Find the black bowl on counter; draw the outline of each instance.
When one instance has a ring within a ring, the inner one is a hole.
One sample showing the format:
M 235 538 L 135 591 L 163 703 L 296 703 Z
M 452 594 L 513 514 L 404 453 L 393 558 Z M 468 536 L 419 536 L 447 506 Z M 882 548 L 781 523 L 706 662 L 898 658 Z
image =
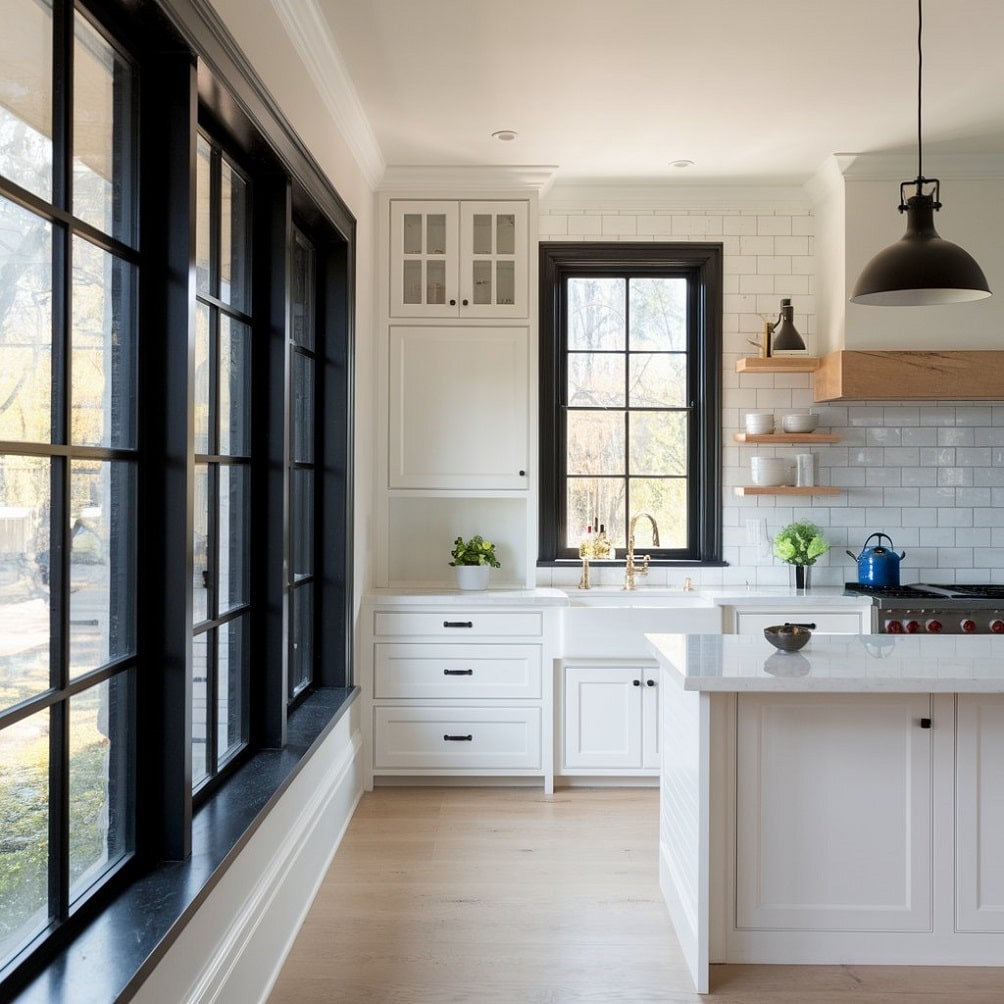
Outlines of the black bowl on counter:
M 782 652 L 791 653 L 798 651 L 808 642 L 811 636 L 811 630 L 805 626 L 790 624 L 764 627 L 764 636 L 768 641 Z

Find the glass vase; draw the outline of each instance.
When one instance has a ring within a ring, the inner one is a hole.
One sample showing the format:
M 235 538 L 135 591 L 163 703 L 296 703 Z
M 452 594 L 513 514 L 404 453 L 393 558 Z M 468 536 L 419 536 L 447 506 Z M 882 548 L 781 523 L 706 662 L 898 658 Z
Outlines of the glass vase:
M 811 565 L 794 564 L 790 566 L 790 580 L 795 589 L 800 590 L 807 590 L 811 588 Z

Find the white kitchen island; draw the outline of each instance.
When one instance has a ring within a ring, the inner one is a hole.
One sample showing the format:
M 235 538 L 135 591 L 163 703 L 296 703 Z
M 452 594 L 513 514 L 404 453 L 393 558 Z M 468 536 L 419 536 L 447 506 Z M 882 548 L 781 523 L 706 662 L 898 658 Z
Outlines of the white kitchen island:
M 647 635 L 661 668 L 662 728 L 660 883 L 698 992 L 708 993 L 710 963 L 1004 965 L 1004 658 L 1004 636 L 814 635 L 801 653 L 780 654 L 760 635 Z

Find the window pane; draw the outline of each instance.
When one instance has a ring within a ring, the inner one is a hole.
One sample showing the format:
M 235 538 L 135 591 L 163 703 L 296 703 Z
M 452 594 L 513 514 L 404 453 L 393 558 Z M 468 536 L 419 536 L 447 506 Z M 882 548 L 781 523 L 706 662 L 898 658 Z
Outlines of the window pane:
M 567 412 L 567 475 L 600 474 L 613 474 L 625 471 L 625 413 L 620 411 L 600 412 Z
M 220 379 L 219 383 L 220 403 L 219 453 L 226 456 L 246 456 L 250 451 L 251 353 L 251 338 L 249 326 L 221 315 L 220 322 Z
M 70 902 L 74 901 L 134 848 L 131 807 L 134 803 L 132 739 L 133 703 L 131 674 L 123 673 L 72 698 L 70 702 L 70 754 L 69 777 L 70 799 Z
M 200 135 L 197 141 L 196 193 L 197 198 L 196 221 L 196 287 L 198 293 L 208 295 L 213 293 L 211 282 L 211 183 L 211 149 L 209 143 Z
M 630 474 L 685 476 L 687 472 L 687 414 L 682 412 L 632 412 L 630 418 Z
M 220 299 L 237 309 L 246 312 L 250 310 L 249 278 L 250 274 L 250 250 L 248 208 L 249 195 L 247 183 L 225 159 L 222 164 L 221 187 L 220 246 Z
M 299 352 L 294 352 L 292 369 L 293 395 L 293 461 L 299 463 L 311 463 L 314 458 L 314 400 L 315 368 L 314 359 Z
M 220 763 L 243 747 L 247 740 L 245 704 L 247 695 L 245 667 L 248 658 L 247 645 L 247 632 L 248 616 L 242 616 L 228 623 L 218 631 L 219 645 L 218 662 L 219 696 L 217 711 L 217 723 L 218 733 L 217 752 Z
M 73 443 L 124 448 L 134 448 L 136 437 L 136 271 L 132 266 L 79 238 L 73 239 L 72 333 L 72 420 L 71 439 Z
M 48 921 L 49 753 L 49 712 L 41 711 L 0 732 L 0 832 L 3 836 L 3 850 L 0 854 L 0 895 L 4 908 L 0 912 L 0 965 L 15 954 L 24 944 L 45 927 Z
M 569 278 L 567 284 L 567 350 L 624 350 L 626 346 L 625 319 L 625 302 L 626 280 L 618 278 Z
M 648 349 L 685 351 L 687 346 L 687 282 L 685 278 L 631 278 L 630 283 L 630 345 L 633 350 Z
M 211 452 L 213 440 L 211 436 L 212 415 L 210 406 L 213 372 L 210 362 L 210 308 L 198 301 L 195 311 L 195 347 L 194 430 L 195 453 L 204 455 Z
M 0 198 L 0 274 L 3 278 L 3 299 L 0 308 L 0 440 L 49 443 L 51 437 L 52 277 L 51 229 L 45 222 L 8 201 Z
M 313 583 L 305 583 L 291 592 L 291 622 L 292 626 L 290 680 L 290 697 L 294 696 L 312 681 L 313 648 Z
M 50 682 L 50 619 L 49 596 L 50 503 L 51 493 L 49 460 L 7 454 L 0 457 L 0 708 L 7 708 L 48 689 Z
M 629 406 L 634 408 L 657 407 L 686 407 L 688 402 L 687 383 L 687 357 L 681 353 L 661 354 L 633 353 L 629 356 L 630 378 Z
M 210 532 L 209 514 L 210 498 L 210 487 L 209 464 L 196 464 L 194 474 L 193 587 L 193 623 L 198 624 L 206 620 L 210 615 L 211 608 L 210 597 L 211 580 L 209 572 Z
M 220 493 L 218 515 L 219 537 L 220 613 L 231 609 L 248 601 L 250 547 L 248 514 L 249 502 L 250 470 L 245 466 L 221 465 L 219 469 Z
M 4 26 L 0 36 L 0 173 L 46 201 L 52 197 L 52 4 L 28 0 L 6 0 L 4 7 Z
M 623 408 L 625 404 L 625 367 L 624 355 L 620 353 L 576 353 L 568 355 L 568 407 L 614 407 Z
M 73 211 L 76 216 L 131 246 L 135 241 L 135 216 L 134 207 L 135 133 L 132 113 L 134 79 L 130 68 L 83 17 L 75 17 L 73 132 Z
M 208 723 L 209 691 L 208 687 L 209 667 L 208 658 L 210 645 L 215 644 L 215 631 L 208 631 L 195 636 L 193 640 L 192 665 L 192 780 L 193 788 L 198 786 L 208 775 Z
M 659 528 L 660 547 L 664 549 L 682 549 L 687 547 L 687 526 L 688 516 L 686 483 L 685 479 L 663 478 L 659 479 L 633 479 L 630 483 L 630 515 L 646 512 L 654 517 Z M 650 540 L 647 520 L 639 523 L 645 530 L 639 529 L 636 546 L 640 548 L 647 546 Z
M 587 528 L 591 526 L 595 534 L 598 525 L 604 526 L 612 546 L 623 549 L 627 543 L 624 531 L 626 498 L 626 479 L 612 477 L 604 478 L 586 477 L 568 479 L 567 523 L 567 537 L 563 546 L 577 548 Z
M 137 537 L 135 467 L 132 463 L 75 461 L 71 465 L 70 632 L 70 673 L 74 677 L 135 652 L 136 541 Z
M 292 502 L 290 518 L 291 544 L 294 580 L 313 574 L 314 514 L 313 496 L 314 472 L 308 469 L 295 469 L 291 472 L 292 488 Z
M 314 251 L 297 231 L 294 236 L 291 284 L 291 307 L 292 311 L 291 338 L 294 344 L 309 350 L 314 349 Z

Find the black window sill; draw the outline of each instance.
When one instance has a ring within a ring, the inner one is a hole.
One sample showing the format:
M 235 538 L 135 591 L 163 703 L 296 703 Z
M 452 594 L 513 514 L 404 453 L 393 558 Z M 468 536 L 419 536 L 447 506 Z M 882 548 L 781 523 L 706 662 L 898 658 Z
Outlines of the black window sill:
M 290 713 L 287 725 L 287 744 L 284 749 L 262 751 L 250 759 L 193 817 L 192 857 L 184 862 L 165 863 L 137 880 L 87 927 L 14 1001 L 18 1004 L 52 1004 L 57 1001 L 103 1004 L 131 999 L 305 763 L 356 697 L 359 688 L 331 688 L 315 691 Z

